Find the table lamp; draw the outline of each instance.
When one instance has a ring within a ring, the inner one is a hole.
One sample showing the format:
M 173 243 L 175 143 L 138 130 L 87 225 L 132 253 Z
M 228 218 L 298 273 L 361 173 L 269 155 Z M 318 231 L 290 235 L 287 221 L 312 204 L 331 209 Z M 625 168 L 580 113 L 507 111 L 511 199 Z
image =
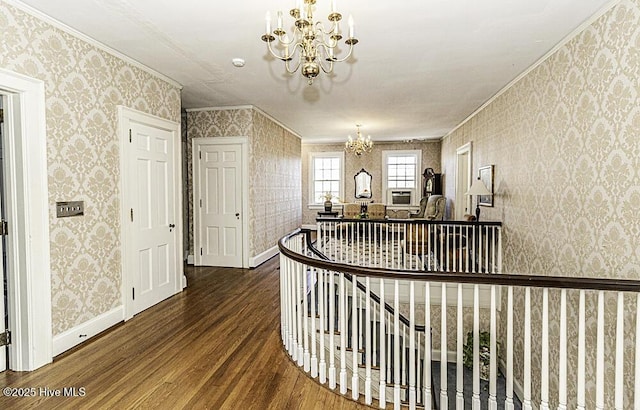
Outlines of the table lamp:
M 471 186 L 467 192 L 465 192 L 465 195 L 476 195 L 476 210 L 475 208 L 476 221 L 479 221 L 480 212 L 479 203 L 479 196 L 484 195 L 492 195 L 492 191 L 491 193 L 486 186 L 480 178 L 476 178 L 478 179 L 474 180 Z

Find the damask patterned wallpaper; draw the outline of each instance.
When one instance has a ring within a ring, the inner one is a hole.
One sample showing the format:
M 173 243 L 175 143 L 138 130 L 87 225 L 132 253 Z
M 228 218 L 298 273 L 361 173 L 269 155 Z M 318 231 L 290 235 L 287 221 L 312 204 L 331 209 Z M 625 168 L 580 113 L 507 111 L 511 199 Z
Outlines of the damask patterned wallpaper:
M 119 204 L 119 161 L 117 123 L 117 105 L 123 105 L 174 121 L 180 121 L 180 93 L 179 88 L 76 37 L 5 3 L 0 1 L 0 26 L 3 32 L 0 47 L 0 67 L 44 81 L 46 97 L 47 154 L 48 160 L 51 250 L 53 335 L 56 335 L 121 305 L 121 292 Z M 55 201 L 81 200 L 85 201 L 85 217 L 57 219 L 55 215 Z
M 640 224 L 638 214 L 640 203 L 640 0 L 624 0 L 570 41 L 455 131 L 443 139 L 442 150 L 447 195 L 450 201 L 455 201 L 455 177 L 456 149 L 469 141 L 473 144 L 473 169 L 490 164 L 495 164 L 495 207 L 481 210 L 486 219 L 503 221 L 504 226 L 503 271 L 516 273 L 638 279 L 640 272 Z M 588 349 L 593 349 L 595 330 L 595 296 L 590 294 L 587 300 L 588 318 Z M 606 378 L 606 408 L 613 407 L 612 385 L 614 377 L 609 365 Z M 533 322 L 538 324 L 541 317 L 540 292 L 533 292 Z M 553 408 L 557 405 L 557 375 L 550 378 Z M 595 387 L 589 384 L 587 408 L 595 408 Z M 553 291 L 550 317 L 557 318 L 558 295 Z M 588 377 L 594 374 L 594 354 L 587 357 Z M 577 300 L 574 294 L 570 299 L 569 314 L 577 312 Z M 613 347 L 609 343 L 605 349 L 608 363 L 613 363 Z M 569 330 L 569 340 L 575 341 L 577 324 L 571 323 Z M 534 393 L 539 395 L 540 376 L 534 372 Z M 552 322 L 552 339 L 557 340 L 558 324 L 556 318 Z M 557 373 L 557 351 L 552 351 L 552 371 Z M 631 403 L 633 387 L 625 391 L 625 403 Z M 625 370 L 632 369 L 632 355 L 626 355 Z M 575 374 L 570 374 L 569 390 L 575 392 Z M 607 298 L 607 312 L 613 314 L 615 305 Z M 539 364 L 539 348 L 534 348 L 534 366 Z M 536 326 L 532 339 L 540 341 L 540 329 Z M 633 326 L 626 328 L 628 340 L 633 340 Z M 569 361 L 575 370 L 575 351 L 571 351 Z M 518 312 L 514 323 L 522 323 L 522 312 Z M 519 292 L 516 302 L 522 306 L 523 296 Z M 515 366 L 521 378 L 521 361 Z M 569 407 L 576 407 L 573 395 Z M 613 328 L 607 328 L 607 334 L 613 335 Z
M 382 183 L 382 150 L 422 150 L 422 169 L 430 167 L 439 173 L 441 169 L 441 141 L 429 141 L 427 142 L 384 142 L 374 143 L 372 151 L 359 157 L 345 152 L 345 197 L 342 202 L 348 202 L 354 200 L 355 183 L 353 177 L 362 167 L 372 174 L 372 201 L 377 202 L 383 202 Z M 317 210 L 311 210 L 306 206 L 310 203 L 309 194 L 309 154 L 315 152 L 336 152 L 344 150 L 344 143 L 336 143 L 332 144 L 302 144 L 302 190 L 303 224 L 315 224 L 315 219 L 317 215 Z
M 300 170 L 301 166 L 300 157 L 301 147 L 300 138 L 277 123 L 257 109 L 248 108 L 219 109 L 188 111 L 187 116 L 187 129 L 188 197 L 189 209 L 193 210 L 192 138 L 245 136 L 249 137 L 250 144 L 249 163 L 249 200 L 250 205 L 249 226 L 249 256 L 256 256 L 276 245 L 279 238 L 300 226 L 302 217 L 300 207 L 301 201 Z M 193 212 L 189 212 L 189 251 L 193 255 Z

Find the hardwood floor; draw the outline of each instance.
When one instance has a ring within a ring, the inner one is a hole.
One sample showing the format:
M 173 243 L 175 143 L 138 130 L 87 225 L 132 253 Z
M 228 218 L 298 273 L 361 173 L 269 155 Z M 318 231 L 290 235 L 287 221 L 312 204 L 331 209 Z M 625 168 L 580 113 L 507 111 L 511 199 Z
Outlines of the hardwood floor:
M 105 332 L 75 349 L 57 357 L 52 364 L 32 372 L 0 372 L 0 387 L 33 388 L 37 397 L 0 397 L 0 409 L 44 408 L 49 409 L 83 408 L 224 409 L 353 409 L 370 408 L 342 396 L 306 376 L 288 357 L 283 348 L 280 336 L 278 257 L 253 270 L 185 267 L 189 285 L 185 291 L 137 315 L 132 319 Z M 79 397 L 46 397 L 42 395 L 46 387 L 51 391 L 74 388 Z

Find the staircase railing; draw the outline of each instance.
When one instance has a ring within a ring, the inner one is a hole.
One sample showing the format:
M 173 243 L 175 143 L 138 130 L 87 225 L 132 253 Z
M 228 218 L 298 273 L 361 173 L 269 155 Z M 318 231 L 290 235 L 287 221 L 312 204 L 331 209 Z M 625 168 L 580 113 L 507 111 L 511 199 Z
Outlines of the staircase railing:
M 491 408 L 512 408 L 520 402 L 526 410 L 536 403 L 541 408 L 640 408 L 640 375 L 640 281 L 479 273 L 473 275 L 451 270 L 453 260 L 445 263 L 433 255 L 434 250 L 447 258 L 446 248 L 428 248 L 419 261 L 420 272 L 335 262 L 307 255 L 306 242 L 301 232 L 294 232 L 278 242 L 281 253 L 281 313 L 283 342 L 290 355 L 314 378 L 345 395 L 351 389 L 351 397 L 384 408 L 391 403 L 396 409 L 403 405 L 448 408 L 450 402 L 460 409 L 468 402 L 478 409 L 483 401 Z M 465 252 L 463 258 L 469 258 L 461 268 L 479 267 L 489 272 L 500 266 L 499 248 L 495 258 Z M 483 355 L 488 358 L 488 381 L 481 381 L 481 330 L 489 331 L 489 345 Z M 472 371 L 465 370 L 464 344 L 470 332 L 472 336 Z M 373 292 L 394 309 L 391 315 L 370 297 Z M 400 314 L 406 314 L 409 324 L 403 332 Z M 489 285 L 485 302 L 480 292 L 482 285 Z M 385 245 L 388 236 L 372 243 L 377 247 Z M 407 301 L 401 301 L 401 287 L 406 287 Z M 447 239 L 431 236 L 445 247 Z M 417 332 L 417 324 L 431 331 Z M 471 294 L 471 302 L 466 301 L 468 289 Z

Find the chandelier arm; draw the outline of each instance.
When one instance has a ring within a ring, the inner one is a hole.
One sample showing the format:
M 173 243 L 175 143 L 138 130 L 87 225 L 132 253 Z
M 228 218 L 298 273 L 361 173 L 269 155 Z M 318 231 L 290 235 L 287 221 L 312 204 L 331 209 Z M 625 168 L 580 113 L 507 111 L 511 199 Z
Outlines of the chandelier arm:
M 350 58 L 352 54 L 354 44 L 350 44 L 348 54 L 344 57 L 340 59 L 335 58 L 333 61 L 334 62 L 343 62 Z
M 295 73 L 300 67 L 302 63 L 302 54 L 298 52 L 298 57 L 297 62 L 294 68 L 292 70 L 290 67 L 290 62 L 292 58 L 288 60 L 286 59 L 282 60 L 285 62 L 285 68 L 288 73 L 291 74 Z M 297 44 L 294 48 L 294 53 L 291 54 L 292 57 L 295 54 L 295 50 L 298 46 L 303 47 L 299 44 Z

